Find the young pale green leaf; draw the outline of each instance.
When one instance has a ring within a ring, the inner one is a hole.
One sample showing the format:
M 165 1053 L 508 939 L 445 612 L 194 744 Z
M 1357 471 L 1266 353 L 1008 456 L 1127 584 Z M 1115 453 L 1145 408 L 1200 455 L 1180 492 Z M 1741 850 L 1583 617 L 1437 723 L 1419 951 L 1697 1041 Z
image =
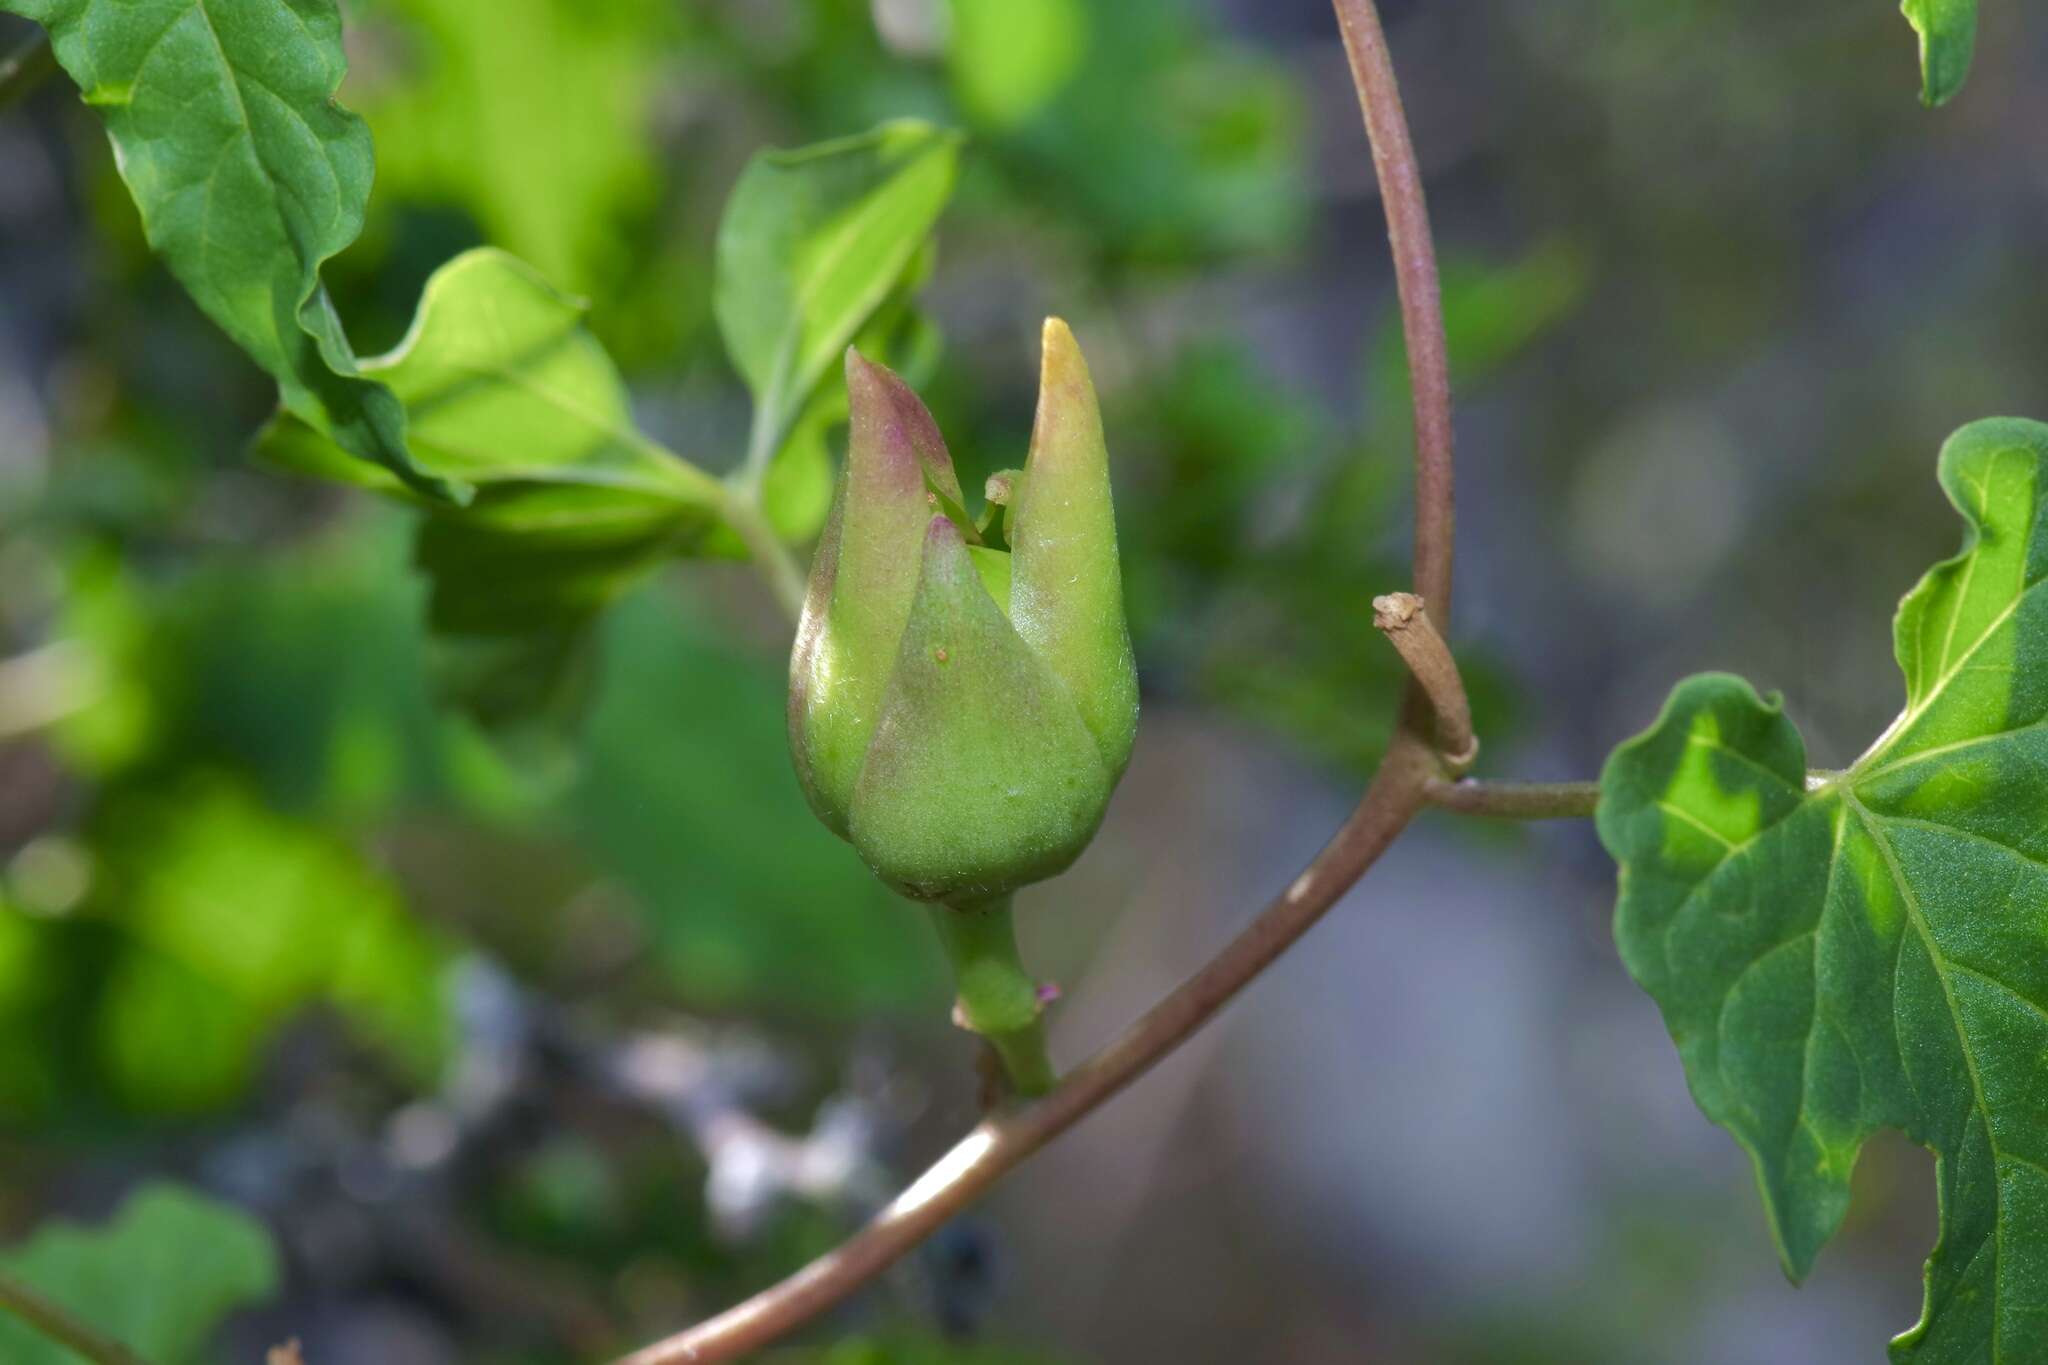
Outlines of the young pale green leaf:
M 951 34 L 947 56 L 953 84 L 962 106 L 977 120 L 1004 129 L 1027 123 L 1075 77 L 1089 46 L 1090 15 L 1080 0 L 1046 0 L 1022 5 L 1011 0 L 951 0 Z
M 438 269 L 427 283 L 412 328 L 393 352 L 361 362 L 404 406 L 417 459 L 429 473 L 485 487 L 521 484 L 571 485 L 594 490 L 616 490 L 690 505 L 707 517 L 722 497 L 716 480 L 642 435 L 633 424 L 624 385 L 604 348 L 584 329 L 582 304 L 557 291 L 529 266 L 500 250 L 482 248 L 467 252 Z M 310 441 L 285 417 L 259 438 L 259 454 L 289 468 L 397 492 L 401 486 L 378 470 L 348 465 Z
M 760 491 L 762 511 L 777 534 L 787 541 L 802 542 L 819 535 L 828 516 L 836 477 L 831 451 L 832 436 L 846 427 L 849 416 L 847 392 L 842 384 L 819 384 L 769 463 Z M 913 388 L 925 382 L 935 370 L 944 343 L 936 324 L 913 304 L 914 295 L 928 277 L 934 253 L 929 240 L 893 294 L 858 332 L 854 345 L 860 353 L 893 369 Z
M 720 482 L 643 436 L 633 424 L 625 388 L 605 350 L 582 326 L 582 309 L 513 257 L 490 248 L 460 255 L 429 279 L 414 326 L 396 351 L 363 363 L 404 404 L 416 456 L 428 471 L 474 486 L 476 499 L 466 507 L 435 507 L 422 531 L 417 558 L 434 583 L 430 617 L 448 635 L 488 639 L 485 663 L 511 655 L 548 664 L 542 673 L 563 683 L 575 675 L 585 629 L 597 613 L 671 555 L 712 552 L 726 493 Z M 304 424 L 282 416 L 259 437 L 259 455 L 275 465 L 395 493 L 403 487 L 378 469 L 348 459 Z M 484 667 L 478 682 L 491 682 L 490 700 L 472 687 L 462 689 L 487 719 L 508 718 L 557 688 L 545 685 L 532 697 L 502 690 L 496 667 Z
M 1973 57 L 1977 26 L 1978 0 L 1902 0 L 1901 10 L 1918 35 L 1923 82 L 1921 99 L 1931 108 L 1945 103 L 1960 90 L 1968 75 Z
M 332 98 L 345 72 L 340 20 L 333 0 L 0 0 L 1 5 L 47 26 L 58 59 L 103 118 L 150 243 L 203 310 L 277 380 L 285 408 L 356 458 L 372 462 L 432 497 L 460 499 L 462 484 L 427 474 L 408 454 L 404 414 L 391 393 L 363 376 L 319 274 L 322 263 L 351 243 L 359 232 L 372 178 L 372 141 L 365 125 Z
M 1750 1151 L 1787 1272 L 1801 1277 L 1842 1220 L 1861 1143 L 1879 1127 L 1895 1127 L 1935 1152 L 1943 1233 L 1927 1264 L 1923 1320 L 1893 1344 L 1893 1360 L 1921 1365 L 2035 1365 L 2048 1360 L 2048 1021 L 2048 547 L 2048 425 L 1993 419 L 1961 430 L 1942 451 L 1940 481 L 1968 524 L 1962 552 L 1932 569 L 1899 609 L 1895 641 L 1906 684 L 1905 711 L 1849 771 L 1808 779 L 1803 740 L 1778 707 L 1732 676 L 1702 675 L 1680 684 L 1652 729 L 1616 750 L 1603 775 L 1598 830 L 1621 869 L 1615 933 L 1627 968 L 1662 1008 L 1700 1107 Z
M 192 1365 L 224 1316 L 274 1294 L 279 1276 L 278 1259 L 266 1228 L 241 1211 L 173 1185 L 149 1185 L 131 1196 L 112 1220 L 97 1228 L 50 1223 L 16 1249 L 0 1254 L 0 1271 L 23 1282 L 156 1365 Z M 76 1365 L 79 1357 L 0 1312 L 0 1359 L 11 1365 Z
M 404 59 L 385 63 L 353 98 L 377 137 L 379 192 L 429 202 L 454 202 L 471 212 L 489 240 L 531 262 L 551 280 L 578 291 L 618 278 L 628 265 L 633 243 L 618 227 L 658 193 L 655 129 L 649 106 L 673 57 L 667 38 L 678 17 L 677 6 L 655 0 L 384 0 L 352 10 L 351 21 L 374 42 L 380 37 Z
M 913 270 L 956 181 L 960 135 L 922 122 L 899 120 L 859 136 L 754 157 L 736 185 L 722 219 L 716 248 L 715 311 L 733 362 L 753 392 L 756 408 L 748 465 L 758 480 L 816 389 L 849 344 Z

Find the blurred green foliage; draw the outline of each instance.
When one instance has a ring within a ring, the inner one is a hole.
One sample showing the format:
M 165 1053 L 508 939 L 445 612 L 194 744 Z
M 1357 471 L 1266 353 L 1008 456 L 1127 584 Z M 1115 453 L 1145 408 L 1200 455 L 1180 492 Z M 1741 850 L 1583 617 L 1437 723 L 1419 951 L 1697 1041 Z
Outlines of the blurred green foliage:
M 578 293 L 609 292 L 632 271 L 631 238 L 619 225 L 643 220 L 659 199 L 662 179 L 652 114 L 681 25 L 676 6 L 649 0 L 588 5 L 571 0 L 530 0 L 485 6 L 474 0 L 366 0 L 350 13 L 360 34 L 353 44 L 348 97 L 370 124 L 378 146 L 378 192 L 390 202 L 457 209 L 473 219 L 481 237 L 527 261 L 558 287 Z
M 709 1008 L 743 1007 L 856 1018 L 876 1009 L 928 1007 L 940 995 L 937 957 L 912 909 L 884 892 L 847 848 L 813 821 L 786 763 L 780 660 L 733 647 L 716 621 L 651 597 L 631 601 L 610 627 L 606 686 L 589 725 L 586 758 L 571 795 L 570 817 L 583 840 L 642 901 L 682 995 Z
M 815 1029 L 836 1066 L 854 1021 L 879 1018 L 923 1045 L 951 1046 L 940 966 L 924 927 L 808 816 L 788 765 L 782 703 L 787 636 L 744 575 L 693 481 L 637 497 L 609 476 L 685 455 L 716 475 L 742 468 L 752 444 L 774 527 L 801 542 L 823 522 L 846 419 L 832 363 L 851 336 L 927 391 L 969 488 L 1024 453 L 1042 315 L 1072 319 L 1103 389 L 1137 653 L 1152 699 L 1220 704 L 1343 773 L 1376 757 L 1398 665 L 1369 631 L 1329 628 L 1402 580 L 1408 417 L 1391 295 L 1381 299 L 1360 354 L 1335 357 L 1345 399 L 1308 385 L 1209 289 L 1255 292 L 1318 257 L 1311 84 L 1285 56 L 1237 42 L 1209 10 L 1168 0 L 762 0 L 588 5 L 569 0 L 358 0 L 345 6 L 350 73 L 339 95 L 374 131 L 379 162 L 363 238 L 322 272 L 352 341 L 407 404 L 421 461 L 488 487 L 468 513 L 406 509 L 250 465 L 247 444 L 272 409 L 268 385 L 153 263 L 91 113 L 51 99 L 33 110 L 77 170 L 60 201 L 76 290 L 35 364 L 52 423 L 47 458 L 0 490 L 0 653 L 63 649 L 62 719 L 0 745 L 27 765 L 0 802 L 0 1129 L 38 1161 L 112 1160 L 273 1106 L 280 1044 L 310 1017 L 338 1020 L 393 1103 L 433 1094 L 452 1068 L 451 962 L 476 949 L 605 1025 L 672 1009 Z M 690 1295 L 739 1290 L 831 1242 L 836 1219 L 800 1214 L 749 1254 L 718 1246 L 672 1159 L 642 1168 L 580 1137 L 513 1169 L 470 1204 L 508 1243 L 618 1271 L 676 1256 Z M 805 333 L 782 380 L 778 296 L 739 297 L 721 262 L 754 238 L 815 266 L 789 228 L 828 237 L 851 201 L 786 203 L 764 149 L 808 147 L 911 118 L 852 146 L 874 160 L 850 196 L 908 173 L 905 219 L 939 223 L 936 246 L 894 254 L 830 288 L 861 305 Z M 1483 392 L 1573 313 L 1596 284 L 1589 253 L 1561 238 L 1451 252 L 1446 300 L 1461 391 Z M 1032 1360 L 887 1333 L 786 1357 L 848 1365 Z M 509 320 L 458 288 L 475 269 L 521 278 L 529 332 Z M 333 449 L 286 420 L 266 440 L 272 459 L 334 474 Z M 448 701 L 492 717 L 557 705 L 552 735 L 491 734 Z M 1507 723 L 1499 668 L 1472 671 L 1490 742 Z M 8 289 L 36 267 L 0 253 Z M 684 541 L 712 559 L 662 568 Z
M 157 1365 L 197 1365 L 219 1319 L 228 1311 L 269 1297 L 279 1282 L 278 1257 L 262 1225 L 235 1209 L 167 1185 L 152 1185 L 135 1192 L 109 1222 L 93 1228 L 53 1222 L 19 1247 L 0 1254 L 0 1269 Z M 0 1313 L 0 1355 L 13 1365 L 70 1365 L 79 1358 Z
M 485 723 L 508 724 L 537 713 L 574 717 L 589 670 L 587 635 L 598 613 L 669 558 L 704 553 L 725 524 L 728 497 L 716 481 L 637 431 L 627 393 L 609 357 L 582 326 L 581 309 L 514 256 L 478 248 L 435 271 L 403 346 L 363 367 L 395 394 L 407 413 L 409 442 L 421 467 L 476 490 L 467 505 L 429 502 L 413 558 L 432 583 L 428 620 L 452 657 L 448 694 Z M 383 470 L 355 459 L 294 416 L 280 413 L 257 439 L 258 458 L 279 468 L 399 495 L 409 491 Z

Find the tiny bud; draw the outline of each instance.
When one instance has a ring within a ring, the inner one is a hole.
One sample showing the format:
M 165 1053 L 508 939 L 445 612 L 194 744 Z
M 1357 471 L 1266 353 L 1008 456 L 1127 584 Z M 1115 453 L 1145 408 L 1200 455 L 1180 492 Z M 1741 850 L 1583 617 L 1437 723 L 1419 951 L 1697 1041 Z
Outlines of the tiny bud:
M 1375 596 L 1371 601 L 1375 616 L 1375 627 L 1385 632 L 1404 628 L 1424 606 L 1424 599 L 1414 594 L 1403 592 Z

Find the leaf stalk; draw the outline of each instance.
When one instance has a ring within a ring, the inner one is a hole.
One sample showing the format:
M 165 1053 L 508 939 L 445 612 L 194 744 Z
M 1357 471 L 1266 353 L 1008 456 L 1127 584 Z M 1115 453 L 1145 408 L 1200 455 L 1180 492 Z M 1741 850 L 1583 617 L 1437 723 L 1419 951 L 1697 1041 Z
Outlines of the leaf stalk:
M 1469 816 L 1524 820 L 1569 819 L 1590 818 L 1595 813 L 1601 790 L 1597 781 L 1529 783 L 1447 779 L 1438 776 L 1425 785 L 1424 797 L 1431 806 Z
M 0 1309 L 12 1315 L 44 1337 L 67 1348 L 96 1365 L 148 1365 L 144 1358 L 127 1346 L 87 1325 L 62 1306 L 27 1285 L 0 1274 Z
M 793 625 L 800 619 L 806 592 L 805 577 L 793 554 L 764 516 L 757 502 L 744 491 L 729 484 L 720 484 L 719 512 L 746 547 L 752 564 L 772 593 L 778 606 Z

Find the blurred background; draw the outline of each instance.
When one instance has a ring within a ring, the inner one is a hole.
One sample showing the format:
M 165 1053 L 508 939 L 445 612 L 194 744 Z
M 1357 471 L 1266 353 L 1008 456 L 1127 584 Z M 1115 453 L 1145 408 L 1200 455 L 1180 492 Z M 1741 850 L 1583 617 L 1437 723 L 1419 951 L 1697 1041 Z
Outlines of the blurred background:
M 312 1365 L 570 1365 L 708 1314 L 823 1251 L 976 1119 L 973 1067 L 928 930 L 807 815 L 782 738 L 786 627 L 743 569 L 679 564 L 608 614 L 587 712 L 549 738 L 491 735 L 439 701 L 406 510 L 251 468 L 243 454 L 275 391 L 149 256 L 99 125 L 61 76 L 0 119 L 0 1243 L 58 1216 L 97 1222 L 146 1180 L 174 1179 L 259 1216 L 282 1253 L 281 1292 L 232 1319 L 209 1359 L 245 1361 L 297 1334 Z M 926 392 L 970 488 L 1025 449 L 1043 315 L 1074 323 L 1104 396 L 1146 723 L 1102 837 L 1072 873 L 1021 898 L 1028 961 L 1063 985 L 1054 1048 L 1077 1061 L 1225 941 L 1335 828 L 1382 745 L 1396 677 L 1367 601 L 1405 583 L 1408 407 L 1382 217 L 1334 23 L 1322 0 L 612 0 L 344 0 L 352 68 L 341 97 L 373 125 L 380 164 L 368 231 L 326 274 L 361 352 L 396 342 L 430 270 L 467 245 L 501 244 L 588 299 L 649 432 L 713 469 L 737 461 L 748 409 L 710 317 L 711 246 L 722 202 L 748 156 L 916 114 L 972 134 L 924 300 L 946 343 Z M 1432 197 L 1461 408 L 1458 644 L 1476 686 L 1488 776 L 1588 778 L 1686 671 L 1726 667 L 1785 693 L 1818 764 L 1846 763 L 1897 709 L 1891 607 L 1959 530 L 1932 477 L 1940 440 L 1970 418 L 2048 412 L 2048 12 L 1986 0 L 1975 75 L 1950 108 L 1918 107 L 1912 35 L 1884 0 L 1475 0 L 1383 5 Z M 1934 1236 L 1931 1160 L 1894 1137 L 1865 1152 L 1850 1222 L 1803 1290 L 1781 1277 L 1744 1158 L 1692 1108 L 1673 1048 L 1608 938 L 1613 873 L 1586 823 L 1501 829 L 1434 815 L 1218 1023 L 877 1287 L 772 1358 L 787 1362 L 1743 1363 L 1872 1360 L 1918 1313 L 1920 1263 Z

